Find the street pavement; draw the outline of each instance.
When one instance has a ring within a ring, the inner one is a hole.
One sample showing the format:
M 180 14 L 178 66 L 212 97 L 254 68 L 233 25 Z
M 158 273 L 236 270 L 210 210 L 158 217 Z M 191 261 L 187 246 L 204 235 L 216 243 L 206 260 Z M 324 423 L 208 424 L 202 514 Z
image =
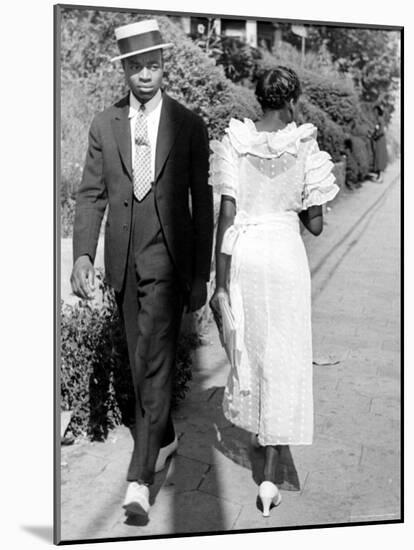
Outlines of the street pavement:
M 148 520 L 125 516 L 122 506 L 126 485 L 125 476 L 133 443 L 126 427 L 115 428 L 104 443 L 79 442 L 61 449 L 61 540 L 67 541 L 243 530 L 393 520 L 400 519 L 400 181 L 398 163 L 387 168 L 383 183 L 368 182 L 352 192 L 345 189 L 327 212 L 324 232 L 318 238 L 303 234 L 312 273 L 314 372 L 315 432 L 313 445 L 292 447 L 285 452 L 277 472 L 283 500 L 280 506 L 271 510 L 270 518 L 263 518 L 257 507 L 257 486 L 263 461 L 263 454 L 251 447 L 249 434 L 231 425 L 223 416 L 221 404 L 228 366 L 214 326 L 209 327 L 206 343 L 194 352 L 193 379 L 190 392 L 173 414 L 179 438 L 179 449 L 164 471 L 158 474 L 151 490 L 152 505 Z

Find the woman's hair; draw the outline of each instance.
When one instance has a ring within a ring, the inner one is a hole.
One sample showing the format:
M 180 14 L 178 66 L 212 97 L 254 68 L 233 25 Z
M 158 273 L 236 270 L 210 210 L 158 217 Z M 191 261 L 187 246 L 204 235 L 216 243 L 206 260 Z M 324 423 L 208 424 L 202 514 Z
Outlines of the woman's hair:
M 299 79 L 297 75 L 293 70 L 283 66 L 279 66 L 275 68 L 265 71 L 259 78 L 256 87 L 256 96 L 262 108 L 276 110 L 283 108 L 290 100 L 297 101 L 301 93 L 301 87 Z

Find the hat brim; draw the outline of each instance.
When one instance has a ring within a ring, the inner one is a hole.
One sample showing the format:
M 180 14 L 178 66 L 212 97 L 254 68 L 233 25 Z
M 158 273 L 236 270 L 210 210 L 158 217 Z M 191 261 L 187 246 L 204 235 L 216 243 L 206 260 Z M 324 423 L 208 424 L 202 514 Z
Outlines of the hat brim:
M 160 44 L 158 45 L 145 48 L 119 55 L 115 57 L 110 60 L 112 62 L 129 57 L 140 54 L 159 49 L 164 49 L 168 48 L 173 47 L 173 43 L 163 43 L 165 44 Z

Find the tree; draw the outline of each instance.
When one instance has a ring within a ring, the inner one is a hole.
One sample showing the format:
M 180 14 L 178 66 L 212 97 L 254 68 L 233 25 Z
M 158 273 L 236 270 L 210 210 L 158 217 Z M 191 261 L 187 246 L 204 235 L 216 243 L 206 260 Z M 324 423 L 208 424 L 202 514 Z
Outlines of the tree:
M 373 102 L 381 101 L 383 95 L 387 96 L 389 92 L 395 89 L 395 79 L 400 76 L 399 64 L 399 34 L 394 31 L 371 29 L 351 29 L 332 27 L 326 27 L 322 34 L 327 40 L 327 46 L 331 52 L 334 60 L 338 62 L 341 69 L 352 73 L 355 81 L 361 90 L 362 100 Z
M 388 118 L 394 109 L 393 104 L 394 91 L 398 88 L 398 78 L 400 74 L 400 36 L 398 31 L 367 28 L 353 28 L 330 26 L 314 26 L 307 44 L 309 48 L 318 51 L 322 45 L 330 52 L 332 59 L 342 72 L 351 74 L 361 97 L 363 101 L 381 104 L 384 108 Z M 294 43 L 296 37 L 286 28 L 283 39 Z

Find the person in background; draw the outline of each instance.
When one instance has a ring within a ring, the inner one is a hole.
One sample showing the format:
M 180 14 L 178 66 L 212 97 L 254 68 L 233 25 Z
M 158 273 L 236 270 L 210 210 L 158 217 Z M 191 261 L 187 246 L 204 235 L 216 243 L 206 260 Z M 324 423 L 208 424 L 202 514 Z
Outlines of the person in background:
M 236 348 L 240 358 L 239 363 L 231 368 L 224 394 L 223 408 L 226 418 L 239 427 L 251 432 L 254 443 L 263 449 L 265 460 L 262 481 L 259 487 L 259 496 L 264 516 L 269 516 L 270 506 L 280 504 L 281 496 L 275 482 L 277 464 L 284 445 L 311 445 L 313 436 L 312 355 L 310 273 L 306 254 L 299 228 L 299 219 L 313 235 L 319 235 L 323 228 L 322 205 L 335 197 L 339 189 L 332 173 L 333 164 L 328 153 L 320 151 L 316 139 L 316 127 L 311 124 L 295 125 L 296 106 L 301 90 L 299 79 L 293 70 L 280 66 L 264 73 L 257 83 L 256 94 L 264 112 L 262 118 L 256 122 L 246 118 L 243 122 L 232 118 L 222 141 L 211 141 L 210 182 L 222 196 L 216 242 L 216 289 L 209 303 L 220 327 L 220 302 L 228 298 L 236 325 Z
M 383 114 L 383 109 L 377 104 L 374 109 L 376 120 L 374 131 L 371 137 L 371 139 L 374 157 L 374 167 L 375 181 L 381 184 L 383 177 L 383 172 L 387 166 L 388 160 Z
M 201 308 L 207 300 L 207 283 L 210 273 L 213 233 L 213 204 L 211 188 L 208 184 L 209 144 L 206 126 L 201 118 L 171 98 L 162 89 L 163 65 L 163 49 L 173 46 L 163 41 L 156 20 L 145 20 L 117 28 L 115 32 L 120 54 L 112 60 L 121 60 L 126 80 L 130 90 L 126 97 L 96 116 L 91 124 L 87 157 L 77 198 L 73 240 L 74 264 L 71 279 L 73 293 L 86 300 L 94 296 L 94 261 L 101 223 L 106 207 L 108 211 L 105 234 L 105 277 L 114 289 L 126 334 L 135 398 L 133 406 L 134 416 L 130 424 L 134 445 L 127 475 L 128 486 L 124 506 L 127 513 L 147 515 L 149 510 L 149 486 L 153 483 L 154 473 L 164 468 L 167 457 L 177 449 L 177 439 L 171 417 L 172 378 L 180 323 L 184 306 L 191 312 Z

